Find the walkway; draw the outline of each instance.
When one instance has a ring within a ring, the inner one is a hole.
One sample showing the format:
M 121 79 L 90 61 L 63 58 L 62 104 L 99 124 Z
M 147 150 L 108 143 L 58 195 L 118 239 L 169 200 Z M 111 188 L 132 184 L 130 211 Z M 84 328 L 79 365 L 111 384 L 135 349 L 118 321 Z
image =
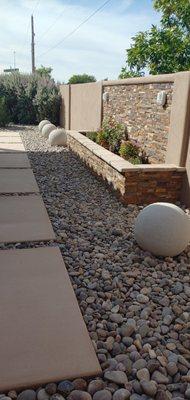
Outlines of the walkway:
M 0 391 L 16 388 L 22 388 L 67 378 L 74 378 L 79 375 L 86 376 L 94 375 L 100 373 L 100 368 L 76 299 L 60 252 L 58 247 L 51 247 L 47 245 L 54 245 L 55 236 L 35 179 L 20 136 L 17 131 L 0 131 L 0 240 L 1 244 L 0 259 L 0 316 L 1 322 L 0 345 Z M 23 242 L 21 250 L 17 248 Z

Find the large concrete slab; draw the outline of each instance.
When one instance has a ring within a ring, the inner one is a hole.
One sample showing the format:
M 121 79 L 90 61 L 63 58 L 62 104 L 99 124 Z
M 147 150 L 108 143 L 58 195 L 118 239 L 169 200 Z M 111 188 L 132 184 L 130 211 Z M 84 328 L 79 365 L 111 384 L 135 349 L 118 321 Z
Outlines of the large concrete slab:
M 42 248 L 18 250 L 8 250 L 0 252 L 0 314 L 1 318 L 0 341 L 0 391 L 5 391 L 13 388 L 17 389 L 65 379 L 70 379 L 81 376 L 88 376 L 100 374 L 101 370 L 84 322 L 67 272 L 59 248 Z
M 6 136 L 1 136 L 0 134 L 0 144 L 3 143 L 22 143 L 22 139 L 18 137 L 13 137 L 12 135 Z
M 0 194 L 4 193 L 34 193 L 39 192 L 39 189 L 35 178 L 33 173 L 31 169 L 0 169 Z
M 0 143 L 0 152 L 8 153 L 21 152 L 25 152 L 25 149 L 23 143 Z
M 9 136 L 15 137 L 19 137 L 20 139 L 20 135 L 19 132 L 11 131 L 1 131 L 0 129 L 0 137 L 4 136 L 7 137 L 11 137 Z
M 52 227 L 46 210 L 43 202 L 40 196 L 36 195 L 28 195 L 26 196 L 0 196 L 0 242 L 8 242 L 13 243 L 17 242 L 34 241 L 48 240 L 55 239 L 55 235 Z
M 29 163 L 28 156 L 24 153 L 10 153 L 12 154 L 6 153 L 0 153 L 0 168 L 30 168 L 30 161 Z

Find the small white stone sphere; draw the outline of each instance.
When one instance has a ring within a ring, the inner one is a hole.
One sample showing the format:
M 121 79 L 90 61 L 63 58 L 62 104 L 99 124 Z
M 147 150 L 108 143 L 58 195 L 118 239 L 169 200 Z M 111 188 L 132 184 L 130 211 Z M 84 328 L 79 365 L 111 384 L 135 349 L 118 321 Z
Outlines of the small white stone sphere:
M 50 124 L 46 124 L 42 129 L 42 133 L 44 137 L 44 138 L 48 139 L 49 138 L 49 134 L 57 127 L 53 124 L 49 123 Z
M 41 132 L 42 130 L 42 129 L 46 124 L 50 124 L 50 121 L 46 120 L 42 120 L 39 124 L 38 127 Z
M 48 140 L 51 146 L 66 146 L 67 144 L 67 135 L 65 129 L 61 128 L 57 128 L 59 129 L 54 130 L 50 133 L 49 138 Z
M 135 238 L 139 246 L 144 250 L 148 251 L 157 256 L 175 256 L 181 253 L 187 246 L 190 240 L 190 219 L 186 213 L 180 208 L 175 205 L 168 203 L 157 202 L 147 206 L 139 214 L 135 223 Z

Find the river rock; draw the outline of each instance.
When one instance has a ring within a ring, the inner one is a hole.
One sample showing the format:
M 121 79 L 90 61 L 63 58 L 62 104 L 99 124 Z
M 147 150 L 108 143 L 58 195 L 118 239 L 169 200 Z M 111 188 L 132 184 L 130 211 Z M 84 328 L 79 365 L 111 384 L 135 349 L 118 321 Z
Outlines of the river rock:
M 54 383 L 48 383 L 45 387 L 45 391 L 50 395 L 52 395 L 56 393 L 57 389 L 57 385 Z
M 156 381 L 159 384 L 165 384 L 169 383 L 169 381 L 168 377 L 167 377 L 160 372 L 156 370 L 156 371 L 153 372 L 152 376 L 152 380 Z
M 110 400 L 112 399 L 112 395 L 110 391 L 106 390 L 99 390 L 101 391 L 97 391 L 93 396 L 93 400 Z
M 122 389 L 122 388 L 118 390 L 113 394 L 113 400 L 128 400 L 130 397 L 130 392 L 126 389 Z
M 156 394 L 157 390 L 157 386 L 156 382 L 151 380 L 151 381 L 142 380 L 140 383 L 143 391 L 145 394 L 151 397 L 154 397 Z
M 46 391 L 45 389 L 40 389 L 37 394 L 37 399 L 40 400 L 49 400 L 50 396 Z
M 113 382 L 119 385 L 124 385 L 129 382 L 128 381 L 126 374 L 122 371 L 106 371 L 104 375 L 104 378 L 110 382 Z
M 100 379 L 95 379 L 97 380 L 93 380 L 89 383 L 88 387 L 88 391 L 92 396 L 98 391 L 100 391 L 104 389 L 105 385 L 105 383 Z
M 72 391 L 73 389 L 74 391 L 74 387 L 73 383 L 68 380 L 64 380 L 66 381 L 61 381 L 59 384 L 57 389 L 59 393 L 60 393 L 64 396 L 65 396 L 69 395 Z
M 144 369 L 141 369 L 137 371 L 137 377 L 139 380 L 139 381 L 143 380 L 148 381 L 150 380 L 150 374 L 148 369 L 146 368 L 142 368 Z
M 167 369 L 167 371 L 170 376 L 174 376 L 178 371 L 178 367 L 176 363 L 172 362 L 169 362 L 166 367 Z
M 20 400 L 36 400 L 36 392 L 34 390 L 28 389 L 23 391 L 18 395 L 17 399 Z
M 67 398 L 67 400 L 92 400 L 92 398 L 90 394 L 84 391 L 77 390 L 73 390 L 69 395 Z
M 85 391 L 87 387 L 87 381 L 86 383 L 85 379 L 79 378 L 77 378 L 72 382 L 74 386 L 75 391 L 76 390 L 80 390 Z

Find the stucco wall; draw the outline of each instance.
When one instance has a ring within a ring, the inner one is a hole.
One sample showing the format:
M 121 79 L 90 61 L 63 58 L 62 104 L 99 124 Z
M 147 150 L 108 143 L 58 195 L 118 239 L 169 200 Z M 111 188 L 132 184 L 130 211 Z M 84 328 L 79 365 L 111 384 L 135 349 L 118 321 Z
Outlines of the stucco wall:
M 61 85 L 60 87 L 60 91 L 62 102 L 61 100 L 60 117 L 60 126 L 65 127 L 65 129 L 70 129 L 70 85 Z
M 163 82 L 151 83 L 147 83 L 116 85 L 104 86 L 103 91 L 108 93 L 108 101 L 103 101 L 103 119 L 109 116 L 113 116 L 116 120 L 125 124 L 130 138 L 137 140 L 149 157 L 150 163 L 160 163 L 165 162 L 168 139 L 169 131 L 171 106 L 172 102 L 173 86 L 173 82 Z M 167 93 L 167 102 L 164 107 L 157 104 L 157 94 L 163 90 Z
M 60 118 L 60 124 L 67 129 L 85 131 L 95 131 L 99 129 L 101 125 L 102 111 L 102 82 L 97 82 L 95 83 L 80 84 L 66 85 L 61 85 L 60 89 L 62 100 Z

